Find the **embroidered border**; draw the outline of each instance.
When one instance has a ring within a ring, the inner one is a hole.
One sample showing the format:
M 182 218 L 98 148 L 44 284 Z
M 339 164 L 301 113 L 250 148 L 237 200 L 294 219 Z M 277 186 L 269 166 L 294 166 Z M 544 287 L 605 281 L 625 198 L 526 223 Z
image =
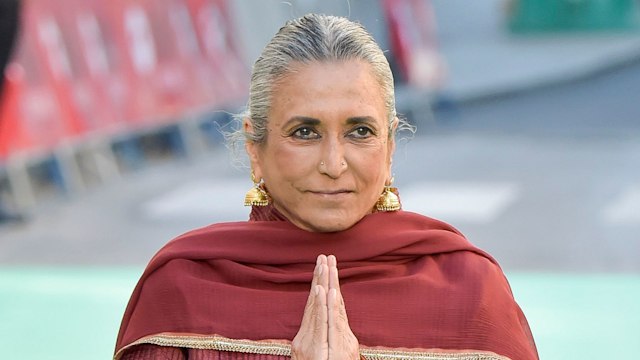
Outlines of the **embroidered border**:
M 361 347 L 360 353 L 368 360 L 397 360 L 401 359 L 422 360 L 510 360 L 509 358 L 489 352 L 473 351 L 466 350 L 461 352 L 445 352 L 442 350 L 434 350 L 433 352 L 421 351 L 382 349 L 374 349 Z
M 163 334 L 158 334 L 142 338 L 120 349 L 114 356 L 114 360 L 118 360 L 125 350 L 136 345 L 147 344 L 207 350 L 212 350 L 253 354 L 280 356 L 291 356 L 291 348 L 290 344 L 267 340 L 261 341 L 231 339 L 220 336 L 210 336 Z M 509 360 L 508 358 L 490 352 L 474 351 L 450 352 L 443 350 L 434 350 L 434 352 L 369 348 L 361 347 L 361 355 L 368 360 L 398 360 L 402 359 L 419 360 Z

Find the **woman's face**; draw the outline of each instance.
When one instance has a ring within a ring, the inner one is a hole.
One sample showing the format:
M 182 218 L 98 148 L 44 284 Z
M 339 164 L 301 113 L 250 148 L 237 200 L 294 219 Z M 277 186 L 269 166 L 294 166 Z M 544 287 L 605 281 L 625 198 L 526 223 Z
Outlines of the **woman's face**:
M 308 64 L 295 64 L 289 74 L 274 86 L 273 98 L 268 118 L 266 141 L 261 144 L 247 143 L 247 149 L 256 177 L 262 178 L 276 208 L 298 227 L 309 231 L 324 232 L 339 231 L 349 228 L 372 210 L 386 182 L 390 177 L 390 166 L 394 145 L 393 139 L 389 137 L 387 114 L 382 91 L 366 62 L 352 60 L 341 62 L 316 62 Z M 251 132 L 251 124 L 245 120 L 245 130 Z

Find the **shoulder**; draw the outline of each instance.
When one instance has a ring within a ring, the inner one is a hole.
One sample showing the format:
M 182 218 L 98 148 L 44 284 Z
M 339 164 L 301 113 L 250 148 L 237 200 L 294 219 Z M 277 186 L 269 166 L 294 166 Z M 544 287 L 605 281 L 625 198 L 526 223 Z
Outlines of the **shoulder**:
M 453 226 L 443 221 L 416 213 L 405 211 L 400 211 L 392 213 L 376 213 L 369 216 L 368 224 L 380 224 L 379 226 L 383 228 L 390 228 L 389 233 L 397 238 L 406 239 L 411 239 L 417 245 L 431 249 L 430 253 L 434 254 L 439 253 L 450 259 L 466 258 L 465 264 L 481 268 L 486 266 L 493 267 L 497 266 L 497 262 L 490 254 L 474 245 L 472 242 L 467 239 L 463 233 Z M 386 231 L 381 229 L 375 231 Z
M 159 266 L 173 259 L 185 259 L 196 260 L 238 256 L 247 253 L 258 246 L 266 236 L 275 236 L 293 231 L 292 225 L 286 222 L 268 221 L 245 221 L 239 222 L 218 223 L 189 231 L 171 240 L 156 253 L 149 263 L 150 269 Z
M 483 282 L 489 281 L 494 284 L 506 284 L 506 279 L 500 266 L 495 258 L 469 241 L 458 229 L 443 221 L 408 211 L 399 211 L 388 217 L 388 221 L 400 224 L 400 228 L 407 229 L 409 233 L 419 233 L 428 234 L 429 239 L 428 243 L 432 246 L 440 240 L 444 250 L 436 255 L 441 269 L 450 275 L 462 279 Z
M 392 222 L 394 226 L 401 226 L 416 229 L 438 229 L 452 232 L 462 236 L 461 232 L 451 225 L 443 221 L 420 214 L 409 211 L 399 210 L 401 211 L 389 212 L 377 212 L 365 217 L 365 219 L 369 218 L 373 220 L 380 221 L 380 220 Z
M 440 269 L 450 278 L 457 279 L 466 283 L 473 288 L 477 288 L 480 284 L 484 289 L 492 288 L 506 294 L 511 292 L 506 277 L 502 269 L 496 260 L 487 253 L 481 250 L 473 250 L 469 251 L 458 251 L 444 254 L 437 260 L 440 265 Z

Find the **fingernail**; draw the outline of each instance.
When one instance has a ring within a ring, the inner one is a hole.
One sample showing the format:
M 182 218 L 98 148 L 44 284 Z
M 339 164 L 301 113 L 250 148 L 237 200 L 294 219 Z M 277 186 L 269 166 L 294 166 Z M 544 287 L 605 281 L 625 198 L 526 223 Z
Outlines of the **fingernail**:
M 315 294 L 316 296 L 319 295 L 319 289 L 320 291 L 319 286 L 316 286 L 315 289 Z
M 321 265 L 319 266 L 318 275 L 321 275 L 323 271 L 323 266 Z

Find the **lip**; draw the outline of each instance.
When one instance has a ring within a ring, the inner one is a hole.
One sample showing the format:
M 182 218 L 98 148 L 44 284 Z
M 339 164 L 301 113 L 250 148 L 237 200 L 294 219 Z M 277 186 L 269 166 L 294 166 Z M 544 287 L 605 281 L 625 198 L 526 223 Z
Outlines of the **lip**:
M 354 192 L 350 190 L 341 189 L 339 190 L 309 190 L 308 192 L 314 195 L 322 197 L 331 198 L 335 198 L 349 195 L 353 193 L 355 193 Z

